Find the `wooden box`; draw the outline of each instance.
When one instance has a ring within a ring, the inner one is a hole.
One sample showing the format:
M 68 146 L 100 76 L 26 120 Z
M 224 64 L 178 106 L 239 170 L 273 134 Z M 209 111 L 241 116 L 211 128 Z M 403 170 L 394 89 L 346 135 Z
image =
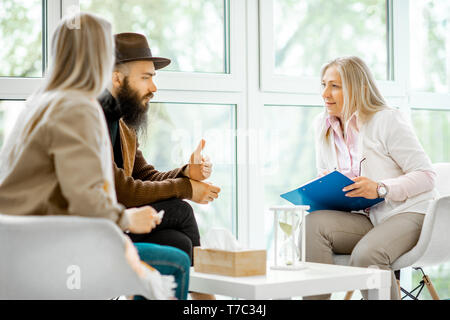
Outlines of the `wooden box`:
M 227 276 L 240 277 L 262 275 L 266 275 L 266 250 L 254 250 L 232 251 L 227 251 L 212 249 L 203 249 L 200 247 L 194 247 L 194 270 L 198 272 L 225 275 Z

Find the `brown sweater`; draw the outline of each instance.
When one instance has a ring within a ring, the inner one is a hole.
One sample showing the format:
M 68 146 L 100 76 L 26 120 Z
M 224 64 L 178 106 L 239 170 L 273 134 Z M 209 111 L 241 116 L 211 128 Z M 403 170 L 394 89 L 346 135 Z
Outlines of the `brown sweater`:
M 182 173 L 186 166 L 166 172 L 159 172 L 151 165 L 147 163 L 138 147 L 136 132 L 127 126 L 122 119 L 119 122 L 120 141 L 123 159 L 123 169 L 119 168 L 114 162 L 114 168 L 115 184 L 118 202 L 129 208 L 139 206 L 147 205 L 157 201 L 165 200 L 174 197 L 182 199 L 191 199 L 192 195 L 192 187 L 188 178 L 184 177 Z

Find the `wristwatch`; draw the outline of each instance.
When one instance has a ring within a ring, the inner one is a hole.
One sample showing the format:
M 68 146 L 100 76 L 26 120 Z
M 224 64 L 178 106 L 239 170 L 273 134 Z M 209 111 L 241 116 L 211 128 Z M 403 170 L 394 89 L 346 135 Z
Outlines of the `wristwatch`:
M 378 184 L 377 190 L 378 198 L 385 198 L 388 193 L 388 189 L 386 185 L 380 182 Z

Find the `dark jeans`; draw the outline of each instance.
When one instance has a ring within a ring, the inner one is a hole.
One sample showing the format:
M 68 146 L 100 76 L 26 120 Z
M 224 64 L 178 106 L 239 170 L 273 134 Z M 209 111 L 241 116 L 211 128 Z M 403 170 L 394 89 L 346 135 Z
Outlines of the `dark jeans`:
M 190 259 L 192 266 L 193 264 L 193 247 L 200 246 L 200 238 L 199 231 L 192 207 L 187 202 L 174 198 L 168 200 L 152 203 L 148 205 L 152 206 L 156 211 L 164 210 L 165 212 L 164 216 L 160 225 L 159 225 L 148 234 L 129 234 L 129 235 L 133 242 L 147 243 L 151 243 L 175 247 L 187 253 Z

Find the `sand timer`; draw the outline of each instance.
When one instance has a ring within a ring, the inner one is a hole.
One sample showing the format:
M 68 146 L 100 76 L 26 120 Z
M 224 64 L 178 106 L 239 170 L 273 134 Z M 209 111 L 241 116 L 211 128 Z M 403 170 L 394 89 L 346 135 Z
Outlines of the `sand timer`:
M 291 270 L 298 270 L 306 268 L 304 264 L 305 260 L 305 225 L 304 221 L 305 215 L 305 211 L 309 210 L 309 206 L 279 206 L 270 208 L 274 215 L 274 265 L 270 268 L 274 269 Z M 303 248 L 298 248 L 297 244 L 299 235 L 302 239 L 301 244 Z M 299 232 L 300 227 L 301 225 L 301 232 Z

